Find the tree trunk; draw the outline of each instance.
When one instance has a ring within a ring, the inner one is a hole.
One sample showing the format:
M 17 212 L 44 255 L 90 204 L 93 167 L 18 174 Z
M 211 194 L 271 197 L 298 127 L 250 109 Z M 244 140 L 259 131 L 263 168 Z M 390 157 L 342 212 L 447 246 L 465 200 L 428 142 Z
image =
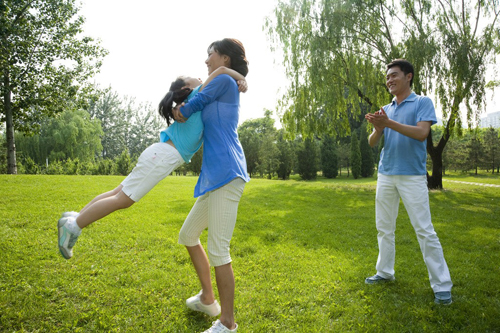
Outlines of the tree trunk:
M 443 189 L 442 181 L 443 169 L 442 158 L 443 152 L 445 145 L 448 140 L 445 140 L 445 135 L 441 138 L 439 143 L 435 148 L 433 144 L 432 133 L 431 129 L 427 138 L 427 151 L 432 161 L 432 175 L 427 174 L 428 189 Z
M 429 153 L 431 157 L 432 163 L 432 176 L 430 176 L 428 172 L 427 174 L 428 188 L 431 189 L 441 189 L 443 188 L 442 181 L 442 151 L 435 150 L 433 153 Z
M 17 174 L 16 153 L 14 132 L 13 117 L 11 99 L 11 95 L 9 74 L 7 71 L 4 75 L 4 85 L 5 89 L 4 96 L 4 109 L 6 117 L 6 126 L 7 148 L 7 161 L 8 165 L 7 172 L 9 174 Z
M 442 135 L 437 145 L 434 147 L 432 135 L 432 127 L 429 133 L 427 139 L 427 151 L 432 161 L 432 176 L 427 173 L 428 189 L 442 189 L 443 187 L 442 181 L 443 171 L 443 167 L 442 158 L 444 149 L 447 143 L 450 138 L 455 125 L 455 121 L 459 114 L 458 111 L 459 102 L 463 99 L 457 97 L 454 100 L 451 110 L 449 118 L 445 127 Z

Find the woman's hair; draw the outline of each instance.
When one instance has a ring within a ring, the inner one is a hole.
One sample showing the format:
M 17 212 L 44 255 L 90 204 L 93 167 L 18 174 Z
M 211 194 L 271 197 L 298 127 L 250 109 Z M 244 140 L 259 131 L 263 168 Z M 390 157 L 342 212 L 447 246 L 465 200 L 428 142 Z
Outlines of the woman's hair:
M 180 76 L 172 83 L 168 92 L 164 97 L 159 104 L 158 110 L 161 117 L 165 119 L 169 126 L 173 120 L 174 122 L 173 112 L 172 114 L 173 102 L 179 104 L 186 100 L 188 96 L 193 90 L 190 88 L 186 87 L 185 77 Z
M 243 45 L 239 40 L 235 39 L 227 38 L 217 41 L 213 42 L 208 48 L 208 53 L 212 48 L 220 55 L 226 55 L 231 59 L 231 63 L 230 68 L 236 71 L 245 77 L 248 72 L 248 62 L 246 58 L 245 51 Z

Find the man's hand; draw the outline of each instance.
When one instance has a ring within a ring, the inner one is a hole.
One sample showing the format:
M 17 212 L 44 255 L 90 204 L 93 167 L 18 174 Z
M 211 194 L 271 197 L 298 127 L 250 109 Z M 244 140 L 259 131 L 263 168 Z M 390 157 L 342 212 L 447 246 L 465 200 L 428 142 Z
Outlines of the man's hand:
M 386 127 L 389 120 L 389 119 L 383 108 L 380 109 L 380 110 L 372 114 L 369 113 L 365 115 L 365 119 L 373 125 L 376 131 L 381 132 L 382 132 L 385 127 Z
M 182 123 L 186 122 L 187 119 L 184 117 L 180 111 L 180 107 L 184 106 L 186 104 L 184 103 L 180 103 L 182 104 L 177 104 L 172 110 L 173 115 L 175 120 L 180 123 Z
M 374 126 L 375 132 L 380 133 L 387 127 L 401 134 L 406 136 L 420 141 L 424 141 L 427 137 L 429 133 L 432 122 L 430 121 L 419 121 L 415 126 L 403 124 L 390 119 L 382 108 L 379 111 L 373 114 L 368 114 L 364 117 Z M 370 140 L 370 144 L 372 147 L 372 142 L 376 142 L 378 140 Z

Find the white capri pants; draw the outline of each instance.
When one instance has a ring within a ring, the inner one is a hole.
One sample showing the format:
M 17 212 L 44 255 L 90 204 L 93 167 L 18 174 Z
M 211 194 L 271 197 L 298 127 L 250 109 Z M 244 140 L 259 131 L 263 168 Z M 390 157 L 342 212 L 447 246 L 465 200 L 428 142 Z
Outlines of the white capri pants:
M 445 291 L 451 291 L 452 283 L 448 267 L 444 258 L 442 247 L 432 224 L 426 176 L 422 175 L 413 176 L 395 175 L 390 176 L 378 174 L 376 197 L 376 225 L 378 232 L 379 255 L 376 266 L 377 274 L 382 277 L 387 278 L 394 275 L 395 253 L 395 232 L 400 198 L 401 198 L 409 216 L 412 225 L 416 233 L 424 261 L 427 267 L 431 286 L 434 292 Z
M 122 191 L 136 203 L 162 180 L 177 168 L 185 162 L 176 148 L 166 143 L 155 143 L 144 150 L 140 156 L 136 165 L 132 171 L 121 184 L 123 186 Z
M 208 228 L 208 235 L 207 248 L 210 265 L 215 267 L 224 265 L 231 262 L 231 258 L 229 253 L 230 245 L 230 241 L 236 224 L 238 205 L 245 186 L 245 181 L 240 178 L 236 178 L 227 184 L 217 189 L 204 194 L 198 198 L 186 219 L 179 233 L 179 244 L 191 247 L 200 244 L 200 236 L 204 229 Z

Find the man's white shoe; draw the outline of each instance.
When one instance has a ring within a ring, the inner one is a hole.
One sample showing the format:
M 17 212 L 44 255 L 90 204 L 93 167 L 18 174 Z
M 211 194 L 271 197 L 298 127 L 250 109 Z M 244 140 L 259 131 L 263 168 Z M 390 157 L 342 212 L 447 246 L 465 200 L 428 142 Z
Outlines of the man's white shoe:
M 220 314 L 221 310 L 221 309 L 216 299 L 213 304 L 207 305 L 206 305 L 202 303 L 200 298 L 202 293 L 202 291 L 200 291 L 200 293 L 194 296 L 187 299 L 186 302 L 187 307 L 195 311 L 203 312 L 204 313 L 210 316 L 216 316 Z
M 236 333 L 238 328 L 238 326 L 239 325 L 235 324 L 235 328 L 232 330 L 229 329 L 220 322 L 220 320 L 216 320 L 213 324 L 212 327 L 202 333 L 223 333 L 227 332 L 232 333 Z

